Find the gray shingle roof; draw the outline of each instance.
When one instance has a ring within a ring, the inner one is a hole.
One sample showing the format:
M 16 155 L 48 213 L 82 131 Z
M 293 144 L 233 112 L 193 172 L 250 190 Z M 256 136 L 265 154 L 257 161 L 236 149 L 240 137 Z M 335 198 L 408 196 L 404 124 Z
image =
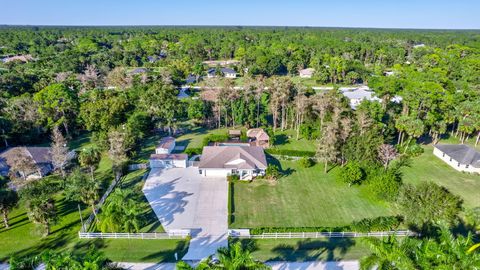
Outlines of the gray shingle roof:
M 467 145 L 461 145 L 443 144 L 439 144 L 434 147 L 438 149 L 456 161 L 462 164 L 470 165 L 476 168 L 480 168 L 480 153 L 473 148 Z
M 210 168 L 221 168 L 244 169 L 267 169 L 267 163 L 264 151 L 262 147 L 252 146 L 205 146 L 203 149 L 199 165 L 199 169 Z

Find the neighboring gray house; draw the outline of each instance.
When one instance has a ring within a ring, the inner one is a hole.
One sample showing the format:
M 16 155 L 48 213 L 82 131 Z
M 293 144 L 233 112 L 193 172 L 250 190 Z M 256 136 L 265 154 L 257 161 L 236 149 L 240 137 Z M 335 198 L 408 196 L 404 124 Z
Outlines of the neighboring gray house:
M 43 177 L 53 171 L 51 148 L 49 147 L 13 147 L 6 150 L 0 154 L 0 175 L 5 176 L 9 174 L 12 162 L 15 158 L 15 155 L 21 153 L 31 160 L 33 167 L 30 171 L 25 172 L 27 174 L 27 178 L 31 178 L 34 179 Z M 23 172 L 14 172 L 20 176 Z
M 236 78 L 237 75 L 236 71 L 230 68 L 222 68 L 221 67 L 220 72 L 225 78 Z M 208 78 L 212 78 L 217 77 L 217 70 L 214 68 L 212 68 L 207 71 L 207 76 Z
M 456 170 L 461 171 L 475 173 L 480 173 L 480 152 L 471 147 L 467 145 L 438 144 L 434 146 L 434 155 L 438 157 Z
M 264 175 L 267 167 L 266 157 L 263 148 L 258 146 L 226 145 L 228 146 L 204 146 L 198 167 L 200 175 L 207 177 L 225 177 L 229 175 L 239 175 L 241 180 L 252 180 L 255 176 Z

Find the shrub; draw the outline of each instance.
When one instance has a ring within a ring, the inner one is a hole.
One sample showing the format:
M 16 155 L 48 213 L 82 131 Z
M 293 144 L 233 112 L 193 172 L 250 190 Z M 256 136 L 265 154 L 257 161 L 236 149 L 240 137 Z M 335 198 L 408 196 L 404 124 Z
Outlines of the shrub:
M 228 175 L 227 177 L 227 181 L 232 182 L 239 181 L 240 179 L 239 175 L 235 174 L 231 175 Z
M 348 164 L 343 167 L 342 167 L 338 176 L 340 180 L 346 183 L 350 186 L 354 184 L 360 184 L 363 180 L 365 176 L 365 174 L 363 170 L 357 162 L 349 162 Z
M 400 216 L 382 216 L 374 218 L 365 218 L 359 221 L 352 222 L 351 228 L 353 231 L 358 232 L 385 231 L 394 230 L 398 228 L 403 221 L 403 218 Z
M 417 144 L 413 144 L 415 145 L 410 146 L 407 151 L 408 155 L 412 157 L 416 157 L 421 155 L 424 151 L 423 147 Z
M 227 134 L 211 134 L 207 136 L 203 139 L 203 146 L 207 146 L 212 142 L 221 142 L 228 141 L 229 138 Z
M 315 152 L 313 151 L 308 151 L 292 150 L 284 149 L 268 148 L 270 149 L 266 149 L 265 152 L 271 155 L 281 155 L 285 156 L 302 157 L 313 157 L 315 156 Z
M 199 155 L 201 154 L 203 149 L 201 148 L 187 148 L 184 152 L 189 155 Z
M 266 177 L 271 180 L 277 180 L 281 175 L 280 171 L 279 170 L 278 166 L 270 164 L 270 165 L 267 166 L 266 173 Z
M 368 187 L 369 191 L 373 194 L 379 199 L 389 201 L 395 201 L 398 195 L 399 190 L 402 184 L 401 178 L 398 170 L 392 168 L 385 171 L 381 169 L 371 173 L 373 174 L 369 176 L 368 183 Z
M 310 158 L 306 157 L 304 157 L 298 160 L 298 162 L 300 167 L 304 168 L 308 168 L 313 166 L 314 165 L 314 161 Z

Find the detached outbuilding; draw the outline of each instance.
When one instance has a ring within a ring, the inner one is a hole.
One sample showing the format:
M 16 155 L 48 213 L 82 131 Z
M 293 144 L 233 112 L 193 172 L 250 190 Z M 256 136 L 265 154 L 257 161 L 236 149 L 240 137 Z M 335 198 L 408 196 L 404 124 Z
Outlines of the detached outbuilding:
M 155 154 L 151 155 L 149 160 L 150 168 L 172 168 L 176 167 L 185 168 L 187 167 L 188 155 L 186 154 L 173 154 L 172 152 L 176 146 L 175 138 L 171 137 L 163 137 L 160 141 L 155 150 Z
M 467 145 L 438 144 L 434 146 L 433 154 L 448 164 L 453 168 L 458 171 L 468 172 L 473 173 L 480 173 L 480 152 L 471 147 Z

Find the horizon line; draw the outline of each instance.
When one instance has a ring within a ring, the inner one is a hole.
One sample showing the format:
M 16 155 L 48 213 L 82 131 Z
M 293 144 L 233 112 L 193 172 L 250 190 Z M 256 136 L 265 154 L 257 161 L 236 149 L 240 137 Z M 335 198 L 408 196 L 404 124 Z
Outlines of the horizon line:
M 190 25 L 176 24 L 132 24 L 128 25 L 118 24 L 48 24 L 6 24 L 0 23 L 0 27 L 193 27 L 217 27 L 221 28 L 238 27 L 253 28 L 257 27 L 264 28 L 309 28 L 340 29 L 360 29 L 383 30 L 424 30 L 447 31 L 480 31 L 480 28 L 422 28 L 400 27 L 380 27 L 358 26 L 327 26 L 295 25 L 231 25 L 227 24 L 223 25 L 194 24 Z

